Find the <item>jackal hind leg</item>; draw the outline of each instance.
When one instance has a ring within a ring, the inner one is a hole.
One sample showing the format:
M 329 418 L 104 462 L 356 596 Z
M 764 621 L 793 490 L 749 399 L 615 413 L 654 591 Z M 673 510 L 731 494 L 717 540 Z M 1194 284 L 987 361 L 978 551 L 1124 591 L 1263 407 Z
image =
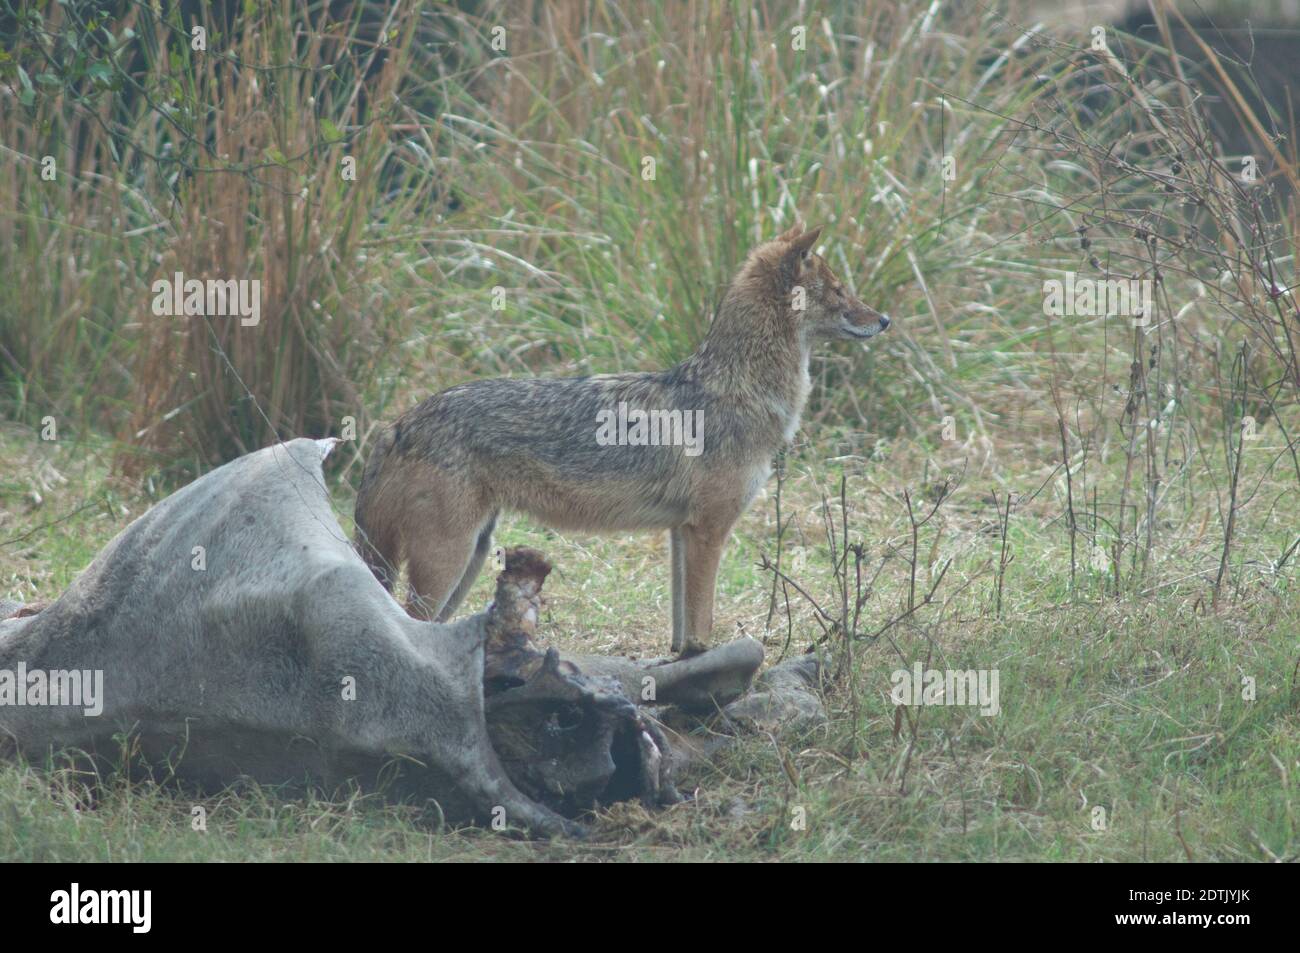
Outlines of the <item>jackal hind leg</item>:
M 403 514 L 403 550 L 407 560 L 408 578 L 407 612 L 415 618 L 423 620 L 441 619 L 450 614 L 449 603 L 475 558 L 481 531 L 488 523 L 491 512 L 478 511 L 453 487 L 435 485 L 425 490 L 426 495 L 408 507 Z
M 498 514 L 494 512 L 478 532 L 476 543 L 467 565 L 459 581 L 437 615 L 436 621 L 443 622 L 448 621 L 467 596 L 492 549 L 491 542 Z

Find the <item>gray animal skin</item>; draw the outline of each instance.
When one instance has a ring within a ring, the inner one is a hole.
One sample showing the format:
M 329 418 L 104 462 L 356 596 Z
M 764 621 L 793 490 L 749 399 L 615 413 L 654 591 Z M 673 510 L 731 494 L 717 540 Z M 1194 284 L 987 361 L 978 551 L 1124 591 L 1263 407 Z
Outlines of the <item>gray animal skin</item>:
M 36 615 L 0 621 L 0 669 L 103 670 L 104 710 L 88 718 L 80 707 L 0 707 L 0 742 L 40 762 L 51 747 L 112 754 L 121 748 L 113 735 L 132 728 L 139 733 L 141 753 L 152 763 L 179 762 L 178 777 L 208 788 L 247 775 L 265 783 L 293 783 L 308 778 L 327 787 L 354 778 L 374 782 L 395 757 L 413 762 L 399 780 L 402 794 L 435 800 L 447 820 L 503 817 L 511 824 L 545 835 L 578 832 L 571 822 L 526 796 L 508 779 L 488 738 L 483 683 L 487 612 L 445 626 L 414 621 L 397 605 L 358 558 L 327 504 L 321 466 L 323 445 L 302 438 L 239 458 L 178 491 L 127 527 L 57 601 Z M 355 700 L 344 700 L 344 679 L 355 679 Z M 206 569 L 195 569 L 195 547 L 203 547 Z
M 320 463 L 334 442 L 300 439 L 252 453 L 212 472 L 157 504 L 110 542 L 58 600 L 41 609 L 0 601 L 0 671 L 102 671 L 102 714 L 88 716 L 82 706 L 0 704 L 0 754 L 44 764 L 53 751 L 79 751 L 99 768 L 121 762 L 123 735 L 131 735 L 137 759 L 185 784 L 215 791 L 243 777 L 293 787 L 377 789 L 397 798 L 432 804 L 445 821 L 494 820 L 541 835 L 582 832 L 568 817 L 603 801 L 638 796 L 653 806 L 678 801 L 672 775 L 692 759 L 691 746 L 658 721 L 671 708 L 717 714 L 740 703 L 764 657 L 760 644 L 744 637 L 682 662 L 563 656 L 533 643 L 548 563 L 534 550 L 510 550 L 491 606 L 451 625 L 420 621 L 407 615 L 356 554 L 329 507 Z

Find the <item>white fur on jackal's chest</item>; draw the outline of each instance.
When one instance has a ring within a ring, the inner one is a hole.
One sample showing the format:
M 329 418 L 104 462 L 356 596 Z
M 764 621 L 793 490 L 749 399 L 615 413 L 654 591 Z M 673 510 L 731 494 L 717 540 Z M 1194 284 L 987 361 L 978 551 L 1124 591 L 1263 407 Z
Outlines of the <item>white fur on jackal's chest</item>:
M 801 366 L 797 389 L 792 400 L 776 396 L 769 397 L 767 403 L 768 408 L 783 424 L 783 440 L 788 444 L 797 432 L 800 424 L 801 414 L 811 390 L 811 382 L 809 370 L 809 349 L 805 344 L 801 356 Z
M 775 396 L 768 398 L 768 406 L 771 411 L 783 424 L 783 438 L 785 443 L 790 444 L 800 425 L 802 411 L 811 390 L 811 382 L 809 370 L 809 349 L 806 343 L 802 350 L 800 375 L 797 388 L 792 401 Z M 749 473 L 749 478 L 745 489 L 744 502 L 746 508 L 772 475 L 772 459 L 768 457 L 754 464 Z
M 745 488 L 743 498 L 742 508 L 747 508 L 766 483 L 772 472 L 771 459 L 766 459 L 751 468 Z

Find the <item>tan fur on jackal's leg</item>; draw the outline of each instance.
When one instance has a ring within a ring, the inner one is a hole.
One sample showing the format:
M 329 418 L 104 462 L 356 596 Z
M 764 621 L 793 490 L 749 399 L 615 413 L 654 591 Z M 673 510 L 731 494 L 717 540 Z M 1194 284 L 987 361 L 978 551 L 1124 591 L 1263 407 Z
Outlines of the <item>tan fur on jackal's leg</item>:
M 468 594 L 492 549 L 491 542 L 498 515 L 494 513 L 483 527 L 479 530 L 476 543 L 468 564 L 459 582 L 438 613 L 436 621 L 444 622 L 449 620 Z
M 391 531 L 389 527 L 373 527 L 368 531 L 358 522 L 355 549 L 371 571 L 390 594 L 394 592 L 399 576 L 402 557 L 400 549 L 400 534 Z
M 407 541 L 408 567 L 408 586 L 407 611 L 414 619 L 443 621 L 443 611 L 468 569 L 473 556 L 478 533 L 474 531 L 455 533 L 446 532 L 435 535 L 426 530 L 426 537 L 417 543 Z
M 671 649 L 674 654 L 680 654 L 686 641 L 686 556 L 685 543 L 681 527 L 675 527 L 670 530 L 670 590 L 672 609 L 672 632 Z
M 680 651 L 681 655 L 693 655 L 705 650 L 710 646 L 713 617 L 713 606 L 717 573 L 728 531 L 689 526 L 683 526 L 680 531 L 684 542 L 684 557 L 685 593 L 684 608 L 686 624 L 683 644 Z
M 403 550 L 407 559 L 408 579 L 407 613 L 421 620 L 444 620 L 454 609 L 469 587 L 486 557 L 494 513 L 476 511 L 470 497 L 449 481 L 439 481 L 416 500 L 408 502 L 403 515 Z M 486 529 L 488 540 L 480 540 Z

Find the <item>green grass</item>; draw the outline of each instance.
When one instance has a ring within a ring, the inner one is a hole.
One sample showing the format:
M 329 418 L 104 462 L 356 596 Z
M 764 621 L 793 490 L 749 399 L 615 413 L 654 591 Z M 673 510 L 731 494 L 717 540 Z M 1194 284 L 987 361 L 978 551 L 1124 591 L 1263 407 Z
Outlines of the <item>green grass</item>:
M 264 413 L 283 436 L 334 432 L 354 416 L 360 442 L 335 454 L 330 484 L 344 526 L 374 426 L 430 392 L 468 378 L 660 368 L 691 352 L 746 250 L 799 220 L 825 226 L 822 252 L 853 291 L 896 321 L 869 349 L 839 344 L 814 354 L 812 396 L 783 490 L 784 567 L 820 603 L 836 601 L 823 502 L 846 477 L 852 530 L 876 579 L 860 628 L 873 633 L 907 610 L 912 542 L 904 494 L 920 507 L 946 475 L 962 484 L 917 537 L 918 592 L 952 559 L 933 602 L 855 652 L 827 700 L 831 723 L 809 738 L 749 739 L 697 776 L 694 802 L 654 814 L 624 803 L 596 817 L 587 843 L 529 844 L 478 831 L 430 833 L 412 812 L 365 798 L 306 802 L 251 788 L 207 801 L 208 833 L 191 831 L 191 801 L 138 780 L 109 780 L 89 806 L 70 777 L 0 766 L 0 859 L 838 858 L 1155 860 L 1296 858 L 1297 668 L 1294 501 L 1300 473 L 1294 293 L 1271 297 L 1259 276 L 1296 288 L 1297 210 L 1266 185 L 1239 187 L 1202 136 L 1198 106 L 1166 55 L 1111 32 L 1115 60 L 1087 48 L 1087 31 L 1064 21 L 1028 38 L 1020 4 L 840 4 L 821 10 L 687 0 L 667 13 L 659 3 L 407 5 L 378 81 L 364 2 L 335 24 L 317 3 L 258 6 L 224 41 L 244 64 L 278 73 L 291 36 L 300 61 L 276 83 L 188 52 L 188 33 L 141 8 L 136 32 L 152 44 L 135 79 L 173 91 L 185 122 L 94 78 L 101 41 L 135 43 L 116 20 L 80 34 L 61 3 L 0 62 L 0 82 L 21 90 L 20 66 L 49 73 L 30 103 L 0 95 L 0 284 L 14 292 L 0 322 L 0 526 L 0 597 L 55 598 L 124 524 L 189 476 L 266 436 Z M 654 536 L 566 537 L 513 518 L 499 528 L 498 543 L 539 547 L 555 563 L 543 636 L 573 650 L 658 655 L 668 647 L 666 544 Z M 823 631 L 795 594 L 766 628 L 771 581 L 756 565 L 776 548 L 773 484 L 736 530 L 719 574 L 716 637 L 742 632 L 800 651 Z M 260 328 L 222 330 L 149 314 L 149 281 L 180 266 L 187 273 L 263 276 L 270 296 Z M 926 707 L 897 723 L 888 674 L 916 657 L 1001 672 L 1002 714 Z M 1043 278 L 1157 273 L 1162 277 L 1154 322 L 1136 333 L 1122 317 L 1062 318 L 1043 313 Z M 998 604 L 1002 533 L 993 495 L 1013 495 Z M 1234 535 L 1217 601 L 1213 589 L 1233 498 Z M 1259 196 L 1279 217 L 1244 231 Z M 1118 558 L 1119 575 L 1091 567 L 1094 547 Z M 345 152 L 359 157 L 355 184 L 334 174 Z M 197 129 L 227 142 L 227 158 L 202 150 Z M 1269 181 L 1297 182 L 1295 162 L 1278 161 Z M 56 183 L 37 172 L 47 150 L 60 156 Z M 1235 440 L 1245 414 L 1259 421 L 1257 441 Z M 60 439 L 44 443 L 31 428 L 50 416 Z M 1242 677 L 1255 678 L 1257 700 L 1242 700 Z M 506 27 L 507 50 L 490 47 L 494 27 Z M 791 829 L 791 809 L 804 808 L 807 830 Z M 466 606 L 490 597 L 484 576 Z
M 1300 849 L 1292 776 L 1300 759 L 1300 719 L 1293 675 L 1299 655 L 1300 606 L 1286 580 L 1244 570 L 1240 596 L 1213 615 L 1204 608 L 1204 578 L 1114 600 L 1081 583 L 1071 599 L 1062 530 L 1043 529 L 1034 516 L 1019 516 L 1000 620 L 991 613 L 991 573 L 981 570 L 1000 547 L 976 494 L 958 494 L 945 510 L 955 563 L 936 603 L 877 642 L 858 643 L 854 673 L 828 693 L 829 725 L 804 737 L 749 738 L 688 779 L 694 801 L 655 813 L 625 802 L 594 815 L 590 840 L 534 844 L 481 830 L 435 831 L 413 809 L 366 797 L 302 800 L 250 785 L 199 800 L 140 779 L 109 778 L 89 798 L 70 774 L 16 765 L 0 766 L 0 858 L 4 860 L 184 860 L 771 859 L 1176 861 L 1293 859 Z M 30 598 L 53 597 L 148 500 L 116 492 L 93 447 L 35 443 L 30 432 L 0 430 L 0 452 L 29 464 L 27 473 L 61 473 L 34 507 L 26 479 L 7 476 L 0 485 L 0 541 L 36 530 L 31 542 L 0 546 L 0 589 Z M 564 537 L 513 519 L 498 533 L 500 543 L 536 545 L 555 562 L 542 638 L 571 650 L 659 655 L 668 647 L 664 542 L 649 536 Z M 718 636 L 740 629 L 764 640 L 773 660 L 787 637 L 783 610 L 764 632 L 769 581 L 754 565 L 773 544 L 771 488 L 745 518 L 724 561 L 719 587 Z M 902 658 L 944 668 L 999 670 L 1002 713 L 988 718 L 969 708 L 924 706 L 896 726 L 890 678 Z M 819 600 L 832 590 L 826 549 L 819 535 L 821 490 L 834 491 L 837 474 L 813 458 L 792 460 L 782 506 L 794 517 L 785 558 L 802 544 L 808 551 L 794 577 Z M 906 523 L 889 498 L 871 492 L 856 473 L 850 477 L 851 536 L 883 555 Z M 896 613 L 906 593 L 906 565 L 890 557 L 861 626 L 869 632 Z M 792 650 L 802 651 L 821 631 L 795 598 Z M 1171 580 L 1213 563 L 1213 548 L 1187 548 L 1181 565 L 1163 567 Z M 339 479 L 334 500 L 346 526 L 352 492 Z M 491 581 L 484 576 L 467 605 L 485 605 Z M 1242 700 L 1242 676 L 1255 678 L 1255 701 Z M 205 810 L 207 831 L 192 830 L 194 807 Z M 1106 809 L 1106 830 L 1092 828 L 1095 806 Z M 806 818 L 805 830 L 791 829 L 798 808 Z

